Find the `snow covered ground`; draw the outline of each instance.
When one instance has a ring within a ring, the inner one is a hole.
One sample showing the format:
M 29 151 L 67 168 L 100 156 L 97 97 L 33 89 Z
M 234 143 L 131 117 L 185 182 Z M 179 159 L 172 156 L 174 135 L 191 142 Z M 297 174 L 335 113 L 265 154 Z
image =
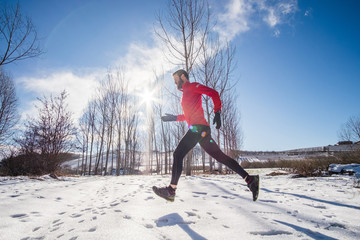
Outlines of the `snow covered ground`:
M 25 177 L 9 178 L 0 178 L 0 240 L 25 239 L 64 239 L 68 240 L 95 239 L 235 239 L 360 239 L 360 188 L 354 188 L 354 177 L 337 175 L 319 178 L 292 178 L 288 175 L 274 176 L 266 176 L 271 170 L 261 170 L 261 191 L 258 201 L 254 202 L 242 179 L 235 175 L 204 175 L 181 178 L 175 202 L 169 203 L 153 194 L 151 189 L 153 185 L 163 186 L 169 183 L 170 176 L 148 176 L 92 177 L 66 178 L 62 181 L 46 178 L 42 181 Z

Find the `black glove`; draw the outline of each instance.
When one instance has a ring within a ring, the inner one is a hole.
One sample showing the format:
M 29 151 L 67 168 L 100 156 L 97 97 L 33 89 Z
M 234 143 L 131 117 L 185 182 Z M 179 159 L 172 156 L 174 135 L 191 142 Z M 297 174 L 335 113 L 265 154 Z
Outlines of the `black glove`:
M 170 114 L 166 113 L 164 117 L 163 115 L 161 118 L 162 121 L 166 122 L 171 121 L 175 121 L 177 120 L 177 116 L 175 115 Z
M 220 129 L 221 125 L 221 119 L 220 115 L 221 111 L 220 110 L 216 112 L 213 120 L 213 124 L 216 124 L 216 129 Z

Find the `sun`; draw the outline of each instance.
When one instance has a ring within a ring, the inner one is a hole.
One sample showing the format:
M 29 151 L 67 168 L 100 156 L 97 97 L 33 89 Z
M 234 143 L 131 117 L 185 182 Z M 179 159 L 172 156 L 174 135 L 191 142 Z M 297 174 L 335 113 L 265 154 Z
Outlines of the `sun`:
M 154 95 L 154 91 L 150 91 L 149 89 L 146 89 L 140 94 L 141 102 L 146 104 L 150 104 L 156 100 L 155 96 Z
M 159 87 L 149 88 L 145 87 L 141 89 L 138 89 L 137 94 L 136 94 L 139 100 L 138 105 L 140 107 L 144 105 L 148 108 L 157 104 L 162 104 L 162 102 L 160 98 L 159 97 Z

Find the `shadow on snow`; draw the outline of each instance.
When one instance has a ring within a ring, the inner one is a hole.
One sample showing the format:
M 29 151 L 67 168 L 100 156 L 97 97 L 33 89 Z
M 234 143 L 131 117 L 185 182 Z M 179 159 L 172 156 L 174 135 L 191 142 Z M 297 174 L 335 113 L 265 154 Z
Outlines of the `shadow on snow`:
M 177 213 L 172 213 L 161 217 L 155 221 L 157 226 L 157 227 L 172 226 L 178 225 L 181 228 L 188 234 L 191 239 L 202 240 L 204 240 L 207 239 L 197 233 L 189 227 L 189 224 L 192 224 L 196 222 L 188 221 L 184 221 L 184 219 Z

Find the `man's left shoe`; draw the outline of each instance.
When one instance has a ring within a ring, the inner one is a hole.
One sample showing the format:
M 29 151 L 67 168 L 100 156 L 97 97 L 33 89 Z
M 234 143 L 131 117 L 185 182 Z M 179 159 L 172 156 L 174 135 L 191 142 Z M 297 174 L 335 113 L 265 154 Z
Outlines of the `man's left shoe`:
M 253 201 L 256 201 L 258 197 L 259 193 L 259 175 L 249 175 L 246 180 L 248 188 L 249 188 L 253 195 Z
M 163 198 L 167 200 L 167 201 L 174 202 L 175 196 L 175 191 L 171 186 L 158 188 L 159 187 L 153 186 L 152 188 L 155 194 L 159 195 L 158 196 Z

